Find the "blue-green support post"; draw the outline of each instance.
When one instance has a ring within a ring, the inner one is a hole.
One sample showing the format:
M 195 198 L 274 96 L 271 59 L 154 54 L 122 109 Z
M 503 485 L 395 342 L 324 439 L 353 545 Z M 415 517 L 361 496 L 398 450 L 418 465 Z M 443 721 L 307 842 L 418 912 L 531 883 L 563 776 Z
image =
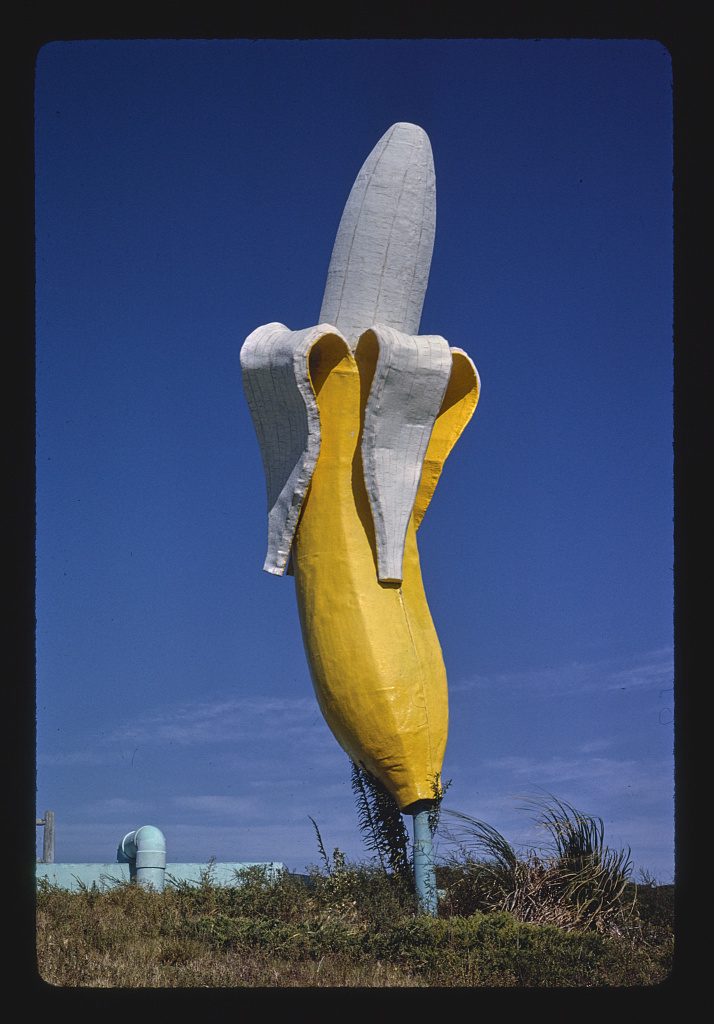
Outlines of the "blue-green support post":
M 437 917 L 437 892 L 434 862 L 434 852 L 428 815 L 433 803 L 429 801 L 422 801 L 413 805 L 414 831 L 413 861 L 416 890 L 422 912 Z

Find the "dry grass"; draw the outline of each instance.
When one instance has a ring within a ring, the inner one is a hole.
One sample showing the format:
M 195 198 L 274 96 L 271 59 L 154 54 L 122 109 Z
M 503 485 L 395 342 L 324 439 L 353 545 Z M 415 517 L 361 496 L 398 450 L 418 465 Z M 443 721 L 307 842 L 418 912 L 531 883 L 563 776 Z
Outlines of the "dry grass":
M 213 886 L 207 869 L 202 886 L 169 886 L 160 894 L 132 884 L 73 893 L 42 883 L 37 888 L 37 959 L 40 976 L 52 986 L 113 988 L 256 987 L 531 987 L 649 985 L 664 980 L 672 966 L 671 907 L 664 901 L 655 902 L 656 929 L 609 936 L 544 924 L 524 924 L 505 911 L 467 910 L 468 899 L 479 895 L 468 865 L 438 868 L 438 884 L 450 890 L 437 919 L 419 916 L 414 897 L 401 879 L 372 866 L 351 866 L 338 857 L 330 875 L 313 869 L 309 886 L 289 876 L 273 882 L 254 869 L 239 887 Z M 654 899 L 655 886 L 642 890 Z

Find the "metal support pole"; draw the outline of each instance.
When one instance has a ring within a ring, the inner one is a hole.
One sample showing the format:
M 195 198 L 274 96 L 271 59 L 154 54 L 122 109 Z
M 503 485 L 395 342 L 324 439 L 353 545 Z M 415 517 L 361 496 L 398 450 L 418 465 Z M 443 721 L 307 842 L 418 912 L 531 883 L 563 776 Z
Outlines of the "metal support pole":
M 428 816 L 431 805 L 431 801 L 423 801 L 414 806 L 413 816 L 414 820 L 414 836 L 413 859 L 416 890 L 422 912 L 437 917 L 437 893 L 434 863 L 434 852 Z

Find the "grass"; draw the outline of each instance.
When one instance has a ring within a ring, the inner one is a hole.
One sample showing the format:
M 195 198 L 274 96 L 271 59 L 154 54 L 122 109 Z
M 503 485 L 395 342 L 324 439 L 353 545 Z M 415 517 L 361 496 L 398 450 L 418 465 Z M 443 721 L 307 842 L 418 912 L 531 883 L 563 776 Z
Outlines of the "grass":
M 545 799 L 528 801 L 536 813 L 535 823 L 549 838 L 540 851 L 531 850 L 519 857 L 507 840 L 488 824 L 454 811 L 443 812 L 454 825 L 443 830 L 447 838 L 457 843 L 466 874 L 471 899 L 477 898 L 478 909 L 510 911 L 519 921 L 556 925 L 566 930 L 595 931 L 604 934 L 620 934 L 635 911 L 635 895 L 628 885 L 632 870 L 630 851 L 612 851 L 604 844 L 604 826 L 601 819 L 584 814 L 547 793 Z M 452 858 L 453 866 L 458 867 L 458 859 Z
M 487 861 L 453 859 L 437 867 L 437 883 L 445 892 L 437 918 L 421 917 L 407 881 L 375 864 L 349 864 L 337 849 L 327 872 L 313 867 L 307 880 L 289 874 L 272 881 L 260 867 L 248 870 L 238 887 L 213 885 L 209 864 L 199 885 L 169 885 L 160 893 L 127 882 L 112 888 L 70 892 L 39 880 L 37 895 L 37 959 L 40 976 L 51 985 L 66 987 L 577 987 L 656 985 L 671 971 L 674 938 L 672 887 L 627 882 L 621 895 L 628 910 L 615 929 L 600 930 L 584 917 L 561 924 L 523 921 L 518 909 L 494 909 L 497 891 L 488 885 L 494 866 Z
M 435 869 L 441 896 L 438 918 L 420 915 L 407 856 L 407 835 L 394 801 L 366 772 L 355 767 L 352 778 L 360 825 L 374 860 L 369 864 L 348 863 L 339 848 L 328 858 L 317 824 L 313 820 L 323 867 L 312 867 L 308 876 L 271 877 L 260 866 L 246 870 L 236 886 L 214 885 L 209 862 L 198 886 L 171 880 L 160 894 L 132 883 L 71 893 L 39 879 L 37 891 L 37 959 L 40 976 L 51 985 L 66 987 L 495 987 L 624 987 L 657 985 L 670 975 L 674 948 L 673 886 L 658 886 L 647 874 L 633 884 L 630 851 L 612 851 L 605 845 L 603 821 L 581 813 L 549 794 L 529 803 L 546 841 L 539 849 L 520 854 L 490 825 L 442 807 L 440 797 L 434 801 L 434 826 L 457 850 Z

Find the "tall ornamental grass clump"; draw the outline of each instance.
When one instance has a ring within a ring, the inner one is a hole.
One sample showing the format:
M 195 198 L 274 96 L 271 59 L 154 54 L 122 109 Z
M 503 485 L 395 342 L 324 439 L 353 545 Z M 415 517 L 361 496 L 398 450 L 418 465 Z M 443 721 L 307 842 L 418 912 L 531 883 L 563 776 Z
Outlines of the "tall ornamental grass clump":
M 522 922 L 550 924 L 569 930 L 596 931 L 602 933 L 617 932 L 630 917 L 634 905 L 628 885 L 632 871 L 630 851 L 612 851 L 604 844 L 604 827 L 601 819 L 586 815 L 549 794 L 545 799 L 528 801 L 538 812 L 535 823 L 550 836 L 539 853 L 531 849 L 521 858 L 502 835 L 486 823 L 455 811 L 443 810 L 451 825 L 442 829 L 445 837 L 458 845 L 461 856 L 447 859 L 447 867 L 451 866 L 452 893 L 458 904 L 460 898 L 471 903 L 473 909 L 506 911 Z

